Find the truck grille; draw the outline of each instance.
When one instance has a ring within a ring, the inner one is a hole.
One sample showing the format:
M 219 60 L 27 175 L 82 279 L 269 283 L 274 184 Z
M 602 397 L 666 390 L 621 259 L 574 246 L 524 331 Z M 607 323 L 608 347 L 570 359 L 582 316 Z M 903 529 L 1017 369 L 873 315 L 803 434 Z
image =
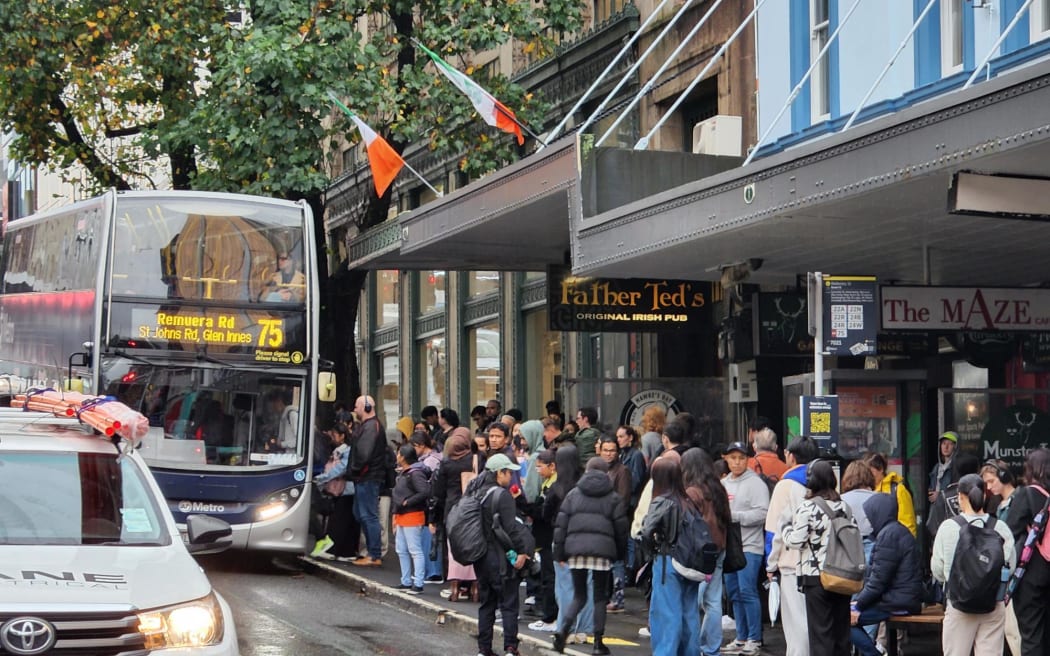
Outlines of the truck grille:
M 0 613 L 0 626 L 17 617 L 34 617 L 48 621 L 56 628 L 56 643 L 45 654 L 57 656 L 140 656 L 150 653 L 144 647 L 144 637 L 138 630 L 138 616 L 131 612 L 101 613 L 44 612 L 40 613 Z M 0 642 L 0 654 L 11 654 Z

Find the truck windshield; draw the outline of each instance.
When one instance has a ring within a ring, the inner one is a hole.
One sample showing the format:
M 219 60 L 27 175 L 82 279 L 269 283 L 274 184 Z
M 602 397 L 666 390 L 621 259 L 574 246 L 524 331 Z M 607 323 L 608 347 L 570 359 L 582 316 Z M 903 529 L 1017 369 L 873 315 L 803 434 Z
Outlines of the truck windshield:
M 4 482 L 0 494 L 0 544 L 31 545 L 86 545 L 97 544 L 138 545 L 168 545 L 171 540 L 141 470 L 129 457 L 118 461 L 116 451 L 109 453 L 30 452 L 0 452 L 0 474 Z

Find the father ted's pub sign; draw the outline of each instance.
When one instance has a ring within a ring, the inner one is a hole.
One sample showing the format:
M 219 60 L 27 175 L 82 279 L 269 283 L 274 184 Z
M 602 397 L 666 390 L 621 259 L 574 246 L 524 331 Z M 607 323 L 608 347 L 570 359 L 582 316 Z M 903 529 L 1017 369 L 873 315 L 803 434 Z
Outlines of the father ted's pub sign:
M 548 272 L 548 313 L 550 331 L 561 331 L 656 332 L 690 328 L 697 329 L 706 322 L 710 283 L 706 282 L 660 279 L 614 279 L 572 276 L 565 268 L 551 268 Z

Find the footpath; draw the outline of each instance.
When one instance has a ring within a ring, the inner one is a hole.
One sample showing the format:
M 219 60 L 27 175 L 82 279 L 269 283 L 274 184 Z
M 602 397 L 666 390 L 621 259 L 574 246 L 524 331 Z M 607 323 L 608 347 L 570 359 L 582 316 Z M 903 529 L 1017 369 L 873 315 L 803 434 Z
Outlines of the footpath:
M 335 561 L 302 557 L 306 572 L 324 577 L 346 587 L 348 591 L 406 611 L 420 617 L 432 616 L 434 623 L 477 636 L 477 604 L 468 601 L 452 602 L 439 596 L 446 585 L 426 584 L 421 595 L 410 595 L 396 588 L 400 583 L 400 572 L 397 557 L 391 551 L 384 560 L 382 567 L 361 567 Z M 615 656 L 639 656 L 651 654 L 649 638 L 639 636 L 638 630 L 647 625 L 648 609 L 644 596 L 634 587 L 626 590 L 625 612 L 608 615 L 605 642 Z M 523 654 L 551 654 L 551 633 L 529 630 L 527 625 L 539 618 L 528 614 L 523 603 L 519 623 L 519 637 Z M 934 626 L 914 631 L 901 647 L 899 654 L 940 654 L 940 626 Z M 785 654 L 786 650 L 783 633 L 778 620 L 774 626 L 764 625 L 762 654 L 773 656 Z M 591 655 L 591 645 L 567 645 L 565 653 L 583 656 Z M 495 647 L 501 648 L 501 625 L 497 617 Z M 726 627 L 724 631 L 724 644 L 735 638 L 734 629 Z M 521 587 L 521 597 L 525 599 L 525 588 Z

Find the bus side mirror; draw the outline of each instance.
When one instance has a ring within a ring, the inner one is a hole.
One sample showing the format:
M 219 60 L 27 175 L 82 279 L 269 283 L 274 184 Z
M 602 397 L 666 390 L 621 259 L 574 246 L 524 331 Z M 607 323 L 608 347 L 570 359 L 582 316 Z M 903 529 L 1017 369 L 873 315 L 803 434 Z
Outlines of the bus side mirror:
M 336 401 L 336 381 L 334 372 L 320 372 L 318 375 L 317 388 L 319 401 L 330 403 Z

